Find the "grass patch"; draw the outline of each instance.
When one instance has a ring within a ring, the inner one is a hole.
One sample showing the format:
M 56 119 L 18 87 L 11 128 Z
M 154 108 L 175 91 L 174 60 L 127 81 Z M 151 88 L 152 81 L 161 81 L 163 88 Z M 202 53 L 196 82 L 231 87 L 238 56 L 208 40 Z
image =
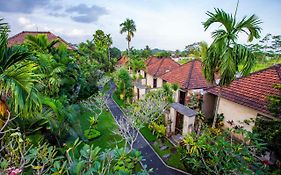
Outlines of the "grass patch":
M 170 166 L 186 171 L 186 170 L 182 162 L 181 161 L 181 156 L 174 145 L 169 142 L 168 139 L 164 138 L 161 142 L 161 139 L 157 139 L 155 135 L 153 135 L 151 131 L 145 125 L 140 131 L 145 138 L 149 141 L 154 149 L 163 160 Z M 163 156 L 167 154 L 170 154 L 170 156 L 168 159 L 164 159 Z M 159 149 L 164 145 L 168 147 L 164 150 Z M 152 142 L 154 143 L 151 143 Z
M 106 111 L 105 111 L 100 115 L 99 120 L 95 129 L 100 132 L 101 135 L 97 138 L 91 140 L 86 144 L 93 145 L 95 146 L 93 147 L 99 146 L 102 150 L 106 149 L 115 148 L 117 144 L 118 147 L 122 147 L 124 146 L 124 142 L 122 137 L 118 134 L 113 133 L 118 131 L 118 127 L 113 117 L 110 112 Z M 93 114 L 92 112 L 85 109 L 81 109 L 81 115 L 78 117 L 77 115 L 76 123 L 80 125 L 82 133 L 90 127 L 89 119 Z M 70 137 L 67 141 L 68 144 L 72 144 L 76 139 L 77 138 Z
M 281 64 L 281 59 L 279 58 L 273 59 L 273 58 L 269 60 L 260 61 L 257 63 L 256 64 L 253 69 L 252 72 L 258 71 L 269 67 L 275 64 Z
M 182 65 L 188 62 L 189 61 L 191 60 L 187 58 L 184 58 L 178 61 L 178 63 Z
M 107 82 L 104 87 L 102 91 L 104 93 L 105 93 L 110 90 L 110 84 L 111 83 Z
M 97 130 L 101 133 L 101 136 L 89 142 L 89 144 L 91 144 L 95 146 L 98 146 L 103 149 L 110 148 L 115 148 L 117 144 L 118 147 L 122 147 L 124 146 L 124 142 L 123 137 L 118 134 L 113 133 L 118 131 L 118 127 L 115 121 L 110 112 L 104 111 L 106 112 L 103 112 L 99 118 L 99 120 L 96 129 Z
M 125 107 L 125 102 L 122 100 L 120 98 L 116 93 L 115 91 L 113 94 L 113 98 L 116 103 L 122 108 L 124 109 Z
M 140 129 L 140 131 L 145 138 L 150 142 L 154 142 L 157 138 L 156 136 L 152 134 L 148 127 L 144 127 Z

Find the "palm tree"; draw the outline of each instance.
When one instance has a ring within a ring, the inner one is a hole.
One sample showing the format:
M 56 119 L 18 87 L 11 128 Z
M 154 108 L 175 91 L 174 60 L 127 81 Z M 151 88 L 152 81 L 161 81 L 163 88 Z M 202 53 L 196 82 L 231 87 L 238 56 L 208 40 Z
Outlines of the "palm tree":
M 16 114 L 20 113 L 25 115 L 31 115 L 35 110 L 40 110 L 41 106 L 40 101 L 37 95 L 37 91 L 34 87 L 34 83 L 38 80 L 39 76 L 33 72 L 38 68 L 35 64 L 30 61 L 26 60 L 30 55 L 26 48 L 19 46 L 7 47 L 7 41 L 8 37 L 7 30 L 3 30 L 0 35 L 0 117 L 3 117 L 0 121 L 4 118 L 4 121 L 8 111 Z M 11 111 L 9 107 L 13 109 Z
M 215 75 L 219 75 L 220 79 L 219 84 L 220 88 L 218 96 L 217 103 L 215 111 L 215 116 L 213 124 L 213 128 L 215 126 L 216 118 L 218 110 L 218 106 L 220 99 L 222 86 L 229 85 L 235 78 L 237 73 L 243 74 L 241 75 L 244 76 L 250 73 L 251 69 L 254 64 L 255 60 L 254 56 L 248 48 L 241 44 L 238 44 L 237 41 L 240 33 L 245 33 L 248 37 L 248 42 L 250 42 L 260 37 L 261 27 L 258 25 L 262 23 L 259 18 L 255 15 L 251 15 L 250 17 L 244 17 L 242 20 L 238 21 L 235 16 L 227 13 L 220 9 L 215 9 L 215 13 L 207 12 L 209 19 L 203 23 L 205 30 L 206 31 L 212 24 L 216 23 L 220 24 L 219 28 L 212 33 L 212 37 L 214 40 L 208 50 L 207 57 L 203 61 L 204 68 L 203 71 L 205 76 L 207 80 L 214 83 L 215 81 Z
M 1 18 L 0 19 L 0 32 L 2 32 L 4 30 L 8 30 L 8 24 L 4 22 L 1 22 L 2 21 L 5 19 Z
M 134 32 L 136 32 L 136 27 L 135 23 L 132 19 L 128 19 L 128 17 L 124 22 L 120 24 L 121 29 L 120 32 L 121 34 L 126 33 L 127 33 L 127 34 L 126 38 L 128 43 L 127 42 L 128 48 L 128 54 L 129 56 L 130 44 L 130 43 L 132 39 L 134 36 Z
M 43 34 L 38 34 L 40 35 L 34 35 L 36 36 L 31 35 L 27 35 L 25 39 L 25 43 L 29 48 L 30 50 L 42 53 L 51 53 L 53 50 L 55 45 L 60 42 L 59 39 L 55 39 L 50 42 L 49 43 L 47 35 Z

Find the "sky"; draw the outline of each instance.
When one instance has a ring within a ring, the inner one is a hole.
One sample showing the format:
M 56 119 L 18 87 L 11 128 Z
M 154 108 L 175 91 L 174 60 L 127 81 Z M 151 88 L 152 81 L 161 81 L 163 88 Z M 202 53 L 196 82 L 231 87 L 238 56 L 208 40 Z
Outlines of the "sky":
M 220 8 L 230 13 L 234 13 L 237 0 L 0 0 L 0 18 L 4 18 L 5 22 L 9 23 L 11 31 L 10 37 L 22 31 L 50 31 L 71 43 L 77 44 L 91 39 L 94 32 L 99 29 L 111 34 L 113 41 L 113 46 L 123 50 L 127 47 L 126 36 L 120 34 L 120 24 L 127 18 L 134 19 L 137 30 L 131 44 L 134 48 L 143 48 L 147 45 L 151 48 L 158 48 L 170 50 L 174 50 L 178 49 L 183 50 L 186 45 L 201 41 L 212 42 L 211 32 L 218 28 L 218 25 L 214 25 L 205 32 L 202 23 L 208 18 L 206 11 L 214 12 L 214 8 Z M 237 17 L 240 19 L 245 16 L 256 14 L 262 21 L 262 36 L 268 33 L 275 35 L 281 35 L 281 0 L 240 0 Z M 239 42 L 246 43 L 246 37 L 241 34 Z

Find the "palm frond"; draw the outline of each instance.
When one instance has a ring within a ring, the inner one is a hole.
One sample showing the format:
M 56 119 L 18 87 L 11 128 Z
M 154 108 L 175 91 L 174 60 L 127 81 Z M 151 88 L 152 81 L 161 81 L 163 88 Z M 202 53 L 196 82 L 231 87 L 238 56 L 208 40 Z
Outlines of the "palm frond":
M 259 25 L 262 23 L 260 19 L 255 15 L 253 15 L 249 17 L 250 18 L 245 17 L 239 22 L 237 23 L 235 27 L 235 31 L 238 32 L 242 31 L 245 32 L 248 36 L 248 41 L 250 42 L 255 38 L 259 38 L 260 36 L 261 29 Z
M 7 94 L 11 94 L 11 100 L 14 111 L 16 113 L 27 111 L 28 111 L 32 110 L 26 106 L 27 103 L 32 104 L 40 108 L 40 102 L 37 98 L 34 89 L 34 84 L 37 80 L 39 78 L 37 74 L 33 73 L 37 68 L 38 67 L 34 64 L 30 62 L 24 62 L 26 63 L 22 63 L 11 66 L 7 69 L 1 74 L 0 75 L 0 88 L 3 92 Z
M 213 13 L 209 11 L 206 13 L 209 17 L 209 19 L 207 21 L 203 22 L 204 29 L 207 30 L 211 25 L 215 23 L 221 23 L 229 33 L 235 24 L 235 19 L 232 15 L 227 13 L 224 11 L 220 9 L 215 8 L 215 13 Z
M 8 23 L 2 22 L 4 19 L 2 18 L 0 18 L 0 32 L 7 31 L 9 31 L 9 28 Z

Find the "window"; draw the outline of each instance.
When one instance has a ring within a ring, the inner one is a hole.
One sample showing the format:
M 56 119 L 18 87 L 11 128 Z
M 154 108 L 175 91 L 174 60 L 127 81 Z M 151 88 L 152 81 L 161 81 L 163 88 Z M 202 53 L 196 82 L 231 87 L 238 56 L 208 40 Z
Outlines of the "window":
M 182 91 L 179 91 L 179 103 L 183 105 L 185 105 L 186 92 Z
M 145 80 L 147 76 L 146 72 L 145 71 L 144 76 Z
M 154 78 L 153 81 L 153 88 L 156 88 L 157 86 L 157 78 Z

